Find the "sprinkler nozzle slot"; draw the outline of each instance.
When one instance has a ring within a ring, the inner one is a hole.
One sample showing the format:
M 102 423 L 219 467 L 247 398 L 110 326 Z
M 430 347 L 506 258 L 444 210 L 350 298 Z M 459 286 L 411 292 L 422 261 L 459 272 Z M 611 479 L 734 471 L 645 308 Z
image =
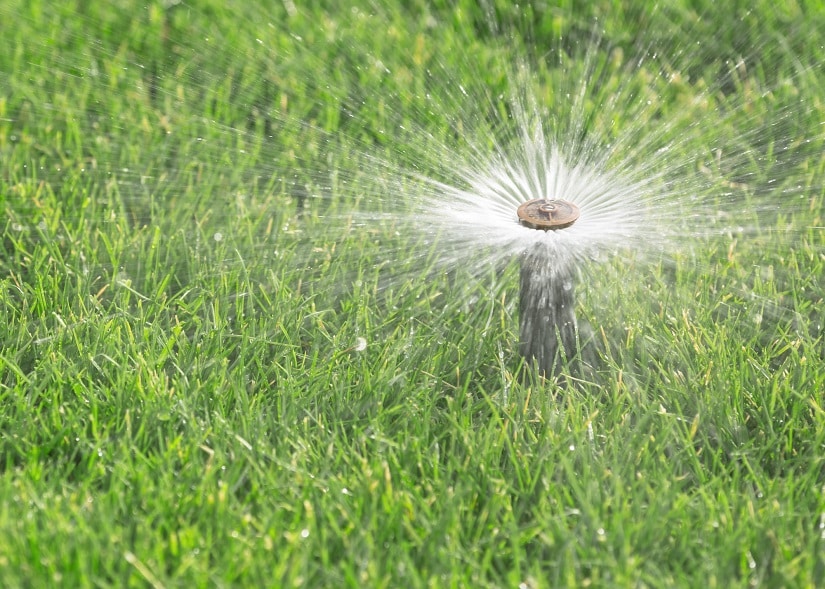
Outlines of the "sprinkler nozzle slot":
M 546 230 L 556 230 L 566 228 L 574 224 L 580 215 L 579 208 L 574 204 L 565 200 L 535 199 L 524 203 L 516 210 L 521 225 L 535 229 Z

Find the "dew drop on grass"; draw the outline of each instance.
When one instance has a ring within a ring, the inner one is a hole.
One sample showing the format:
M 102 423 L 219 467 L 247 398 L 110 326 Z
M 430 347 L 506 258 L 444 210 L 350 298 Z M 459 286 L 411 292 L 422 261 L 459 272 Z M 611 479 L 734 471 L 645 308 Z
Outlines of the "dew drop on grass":
M 310 533 L 308 529 L 307 530 L 306 528 L 301 531 L 301 537 L 305 539 L 309 537 Z

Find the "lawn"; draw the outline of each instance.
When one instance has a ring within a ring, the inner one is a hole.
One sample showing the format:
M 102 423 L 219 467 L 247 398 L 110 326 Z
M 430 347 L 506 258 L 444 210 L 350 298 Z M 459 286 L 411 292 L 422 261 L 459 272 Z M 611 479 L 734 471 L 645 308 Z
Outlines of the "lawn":
M 825 342 L 825 3 L 676 1 L 666 9 L 628 1 L 558 2 L 389 2 L 234 2 L 0 0 L 0 517 L 0 587 L 815 587 L 825 580 Z M 532 105 L 572 161 L 614 144 L 628 148 L 606 162 L 662 183 L 661 242 L 606 252 L 582 268 L 577 289 L 583 356 L 553 378 L 536 379 L 518 356 L 518 265 L 488 265 L 489 252 L 421 230 L 421 177 L 455 183 L 455 169 L 521 139 L 512 96 Z

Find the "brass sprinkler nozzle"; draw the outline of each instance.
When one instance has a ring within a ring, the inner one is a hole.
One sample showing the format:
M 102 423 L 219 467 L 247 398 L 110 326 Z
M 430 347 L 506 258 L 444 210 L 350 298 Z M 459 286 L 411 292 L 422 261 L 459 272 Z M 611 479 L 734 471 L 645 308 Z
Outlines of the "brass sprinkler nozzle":
M 566 228 L 574 224 L 580 215 L 579 209 L 575 204 L 563 200 L 535 199 L 524 203 L 516 210 L 520 223 L 527 227 L 544 230 L 556 230 Z

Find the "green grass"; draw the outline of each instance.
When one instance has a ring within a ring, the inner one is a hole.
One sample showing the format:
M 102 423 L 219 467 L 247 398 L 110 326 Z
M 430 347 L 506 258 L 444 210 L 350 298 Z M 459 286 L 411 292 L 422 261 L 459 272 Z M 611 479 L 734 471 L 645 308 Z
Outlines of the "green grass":
M 516 10 L 495 2 L 501 31 L 491 32 L 475 2 L 417 2 L 418 10 L 363 6 L 360 14 L 313 2 L 291 17 L 285 7 L 205 2 L 197 7 L 120 0 L 94 9 L 78 3 L 0 0 L 0 233 L 0 587 L 197 587 L 201 586 L 498 587 L 618 586 L 813 587 L 825 580 L 825 357 L 822 307 L 825 302 L 825 132 L 825 52 L 814 41 L 825 27 L 822 2 L 741 3 L 684 2 L 651 15 L 631 3 L 608 1 Z M 745 233 L 709 241 L 661 262 L 621 260 L 603 264 L 580 289 L 579 316 L 593 327 L 593 368 L 562 383 L 525 384 L 518 376 L 515 271 L 467 282 L 462 272 L 435 280 L 424 256 L 387 262 L 387 252 L 407 252 L 423 246 L 388 222 L 369 229 L 347 228 L 346 212 L 386 206 L 365 188 L 364 152 L 402 160 L 427 149 L 428 139 L 461 145 L 461 131 L 446 124 L 484 107 L 451 103 L 458 82 L 493 95 L 506 89 L 513 54 L 535 60 L 537 96 L 551 96 L 564 72 L 581 72 L 597 16 L 605 33 L 594 59 L 604 64 L 603 93 L 627 70 L 610 70 L 611 59 L 647 44 L 694 52 L 680 82 L 657 83 L 658 63 L 630 70 L 640 88 L 662 97 L 665 118 L 706 92 L 707 128 L 699 136 L 708 145 L 741 143 L 732 169 L 719 162 L 719 192 L 738 180 Z M 763 204 L 798 186 L 802 198 L 765 215 Z M 541 58 L 552 47 L 563 48 L 570 63 L 560 71 Z M 454 113 L 431 113 L 423 92 Z M 413 142 L 410 156 L 393 148 L 402 139 Z M 731 60 L 747 64 L 729 78 Z

